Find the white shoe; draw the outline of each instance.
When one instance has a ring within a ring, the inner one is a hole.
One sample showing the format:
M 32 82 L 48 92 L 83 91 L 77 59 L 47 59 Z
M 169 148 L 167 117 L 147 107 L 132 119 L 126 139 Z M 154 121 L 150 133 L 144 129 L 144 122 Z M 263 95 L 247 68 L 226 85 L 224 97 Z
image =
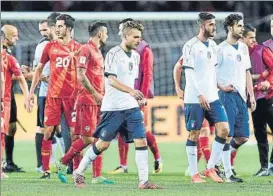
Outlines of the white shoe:
M 42 166 L 38 167 L 36 169 L 37 174 L 38 173 L 43 173 L 43 171 Z

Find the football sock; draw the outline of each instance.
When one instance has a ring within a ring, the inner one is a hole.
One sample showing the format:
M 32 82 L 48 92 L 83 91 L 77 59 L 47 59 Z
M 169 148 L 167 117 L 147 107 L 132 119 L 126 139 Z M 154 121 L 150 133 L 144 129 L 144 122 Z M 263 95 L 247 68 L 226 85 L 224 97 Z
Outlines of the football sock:
M 120 165 L 124 167 L 127 167 L 128 152 L 129 148 L 129 144 L 123 141 L 122 136 L 121 138 L 120 134 L 118 134 L 118 143 L 119 153 L 120 161 Z
M 38 167 L 42 166 L 42 157 L 41 153 L 42 143 L 44 135 L 41 133 L 36 133 L 35 138 L 36 153 L 37 163 L 37 167 Z
M 226 143 L 223 150 L 222 159 L 225 171 L 225 175 L 228 180 L 232 174 L 231 165 L 231 161 L 230 161 L 231 159 L 230 144 Z
M 210 158 L 207 165 L 207 169 L 215 168 L 215 166 L 219 161 L 219 157 L 221 158 L 223 151 L 224 146 L 226 141 L 226 139 L 221 138 L 218 136 L 216 136 L 214 141 L 212 145 L 212 148 Z
M 52 140 L 47 140 L 43 139 L 42 146 L 42 150 L 41 155 L 42 153 L 42 159 L 43 171 L 49 171 L 50 155 L 51 155 L 52 147 Z
M 197 143 L 196 141 L 192 141 L 188 139 L 186 143 L 186 152 L 188 159 L 189 167 L 190 171 L 190 175 L 192 176 L 198 173 L 197 164 Z
M 93 168 L 92 167 L 93 171 L 93 178 L 94 178 L 98 177 L 102 175 L 101 173 L 102 169 L 102 154 L 98 155 L 97 157 L 93 162 L 92 166 Z
M 153 154 L 155 160 L 156 160 L 160 158 L 160 155 L 156 140 L 155 136 L 154 135 L 151 131 L 146 131 L 146 133 L 147 143 L 149 147 Z
M 146 146 L 142 147 L 136 147 L 135 150 L 135 160 L 137 167 L 138 170 L 139 184 L 143 184 L 148 181 L 148 147 Z
M 211 151 L 209 147 L 209 137 L 199 137 L 198 142 L 201 150 L 203 154 L 206 161 L 207 164 L 210 157 Z

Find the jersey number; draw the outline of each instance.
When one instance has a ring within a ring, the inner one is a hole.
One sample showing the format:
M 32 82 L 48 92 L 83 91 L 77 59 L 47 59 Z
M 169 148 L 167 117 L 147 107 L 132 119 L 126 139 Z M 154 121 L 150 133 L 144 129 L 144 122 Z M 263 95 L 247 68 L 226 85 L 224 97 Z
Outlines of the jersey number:
M 68 67 L 70 62 L 70 58 L 68 57 L 63 58 L 61 57 L 57 57 L 56 60 L 56 67 L 62 67 L 67 68 Z

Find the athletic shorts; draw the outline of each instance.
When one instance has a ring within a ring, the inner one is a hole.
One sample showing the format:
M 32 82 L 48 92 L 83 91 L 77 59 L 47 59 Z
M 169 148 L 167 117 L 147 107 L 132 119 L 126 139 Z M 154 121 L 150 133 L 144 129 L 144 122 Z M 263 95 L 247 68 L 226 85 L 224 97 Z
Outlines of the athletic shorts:
M 107 111 L 101 112 L 101 121 L 97 127 L 96 130 L 93 135 L 94 137 L 102 139 L 103 141 L 107 141 L 109 142 L 116 137 L 117 133 L 120 133 L 120 135 L 123 139 L 125 142 L 129 143 L 133 142 L 134 139 L 139 139 L 144 138 L 146 137 L 145 133 L 143 116 L 139 108 L 131 108 L 133 109 L 129 109 L 120 111 Z
M 37 126 L 42 127 L 43 129 L 44 125 L 44 117 L 45 107 L 46 101 L 46 97 L 38 97 L 37 101 L 38 105 L 37 114 Z
M 10 119 L 10 118 L 11 102 L 4 102 L 4 113 L 3 111 L 4 115 L 4 129 L 2 131 L 3 133 L 7 133 L 8 129 L 9 129 Z
M 69 127 L 75 127 L 76 117 L 76 113 L 74 109 L 75 98 L 58 98 L 46 97 L 45 114 L 44 120 L 44 124 L 47 126 L 55 126 L 60 125 L 61 121 L 61 114 L 64 113 L 64 115 Z
M 141 108 L 141 112 L 143 115 L 144 121 L 144 125 L 145 127 L 148 126 L 148 106 L 146 105 Z
M 76 121 L 74 133 L 76 135 L 80 135 L 88 137 L 92 137 L 93 134 L 97 126 L 100 121 L 100 106 L 94 105 L 77 104 L 76 109 Z
M 10 105 L 11 103 L 10 110 L 10 118 L 9 123 L 13 123 L 17 122 L 17 107 L 15 98 L 13 99 L 12 97 L 11 101 Z
M 221 104 L 219 100 L 213 101 L 215 102 L 210 103 L 210 110 L 207 110 L 209 111 L 203 109 L 200 104 L 185 104 L 185 115 L 186 127 L 188 131 L 197 130 L 197 131 L 201 129 L 203 123 L 205 118 L 211 123 L 215 124 L 221 122 L 228 122 L 227 115 L 225 110 L 222 104 Z
M 219 96 L 220 100 L 224 106 L 228 117 L 229 126 L 230 130 L 229 136 L 232 137 L 249 137 L 250 134 L 249 119 L 247 104 L 243 99 L 238 92 L 231 92 L 227 93 L 222 91 L 219 91 Z

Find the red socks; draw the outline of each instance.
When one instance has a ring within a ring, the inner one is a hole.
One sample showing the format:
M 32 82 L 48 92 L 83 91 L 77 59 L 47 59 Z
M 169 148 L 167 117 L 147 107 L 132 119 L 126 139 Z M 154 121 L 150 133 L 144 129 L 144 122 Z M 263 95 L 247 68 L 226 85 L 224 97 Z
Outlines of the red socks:
M 100 156 L 99 154 L 95 160 L 94 160 L 92 164 L 93 170 L 93 178 L 94 178 L 98 177 L 102 175 L 101 173 L 102 169 L 102 154 L 100 154 Z
M 156 139 L 152 132 L 150 131 L 146 131 L 146 133 L 147 143 L 154 156 L 154 159 L 157 160 L 160 158 L 160 155 L 157 144 Z
M 122 136 L 121 138 L 120 134 L 118 134 L 118 143 L 119 151 L 120 161 L 120 165 L 125 166 L 127 166 L 127 160 L 128 156 L 129 144 L 123 141 Z
M 237 150 L 236 150 L 232 152 L 231 155 L 231 166 L 234 166 L 234 161 L 237 154 Z
M 50 162 L 50 158 L 52 151 L 52 140 L 47 140 L 43 139 L 41 153 L 42 157 L 42 161 L 43 169 L 44 171 L 48 171 L 50 170 L 49 166 Z
M 75 169 L 74 162 L 76 162 L 76 166 L 78 166 L 81 159 L 80 157 L 80 153 L 86 146 L 81 138 L 80 138 L 76 140 L 72 143 L 72 144 L 69 150 L 64 156 L 62 159 L 62 164 L 67 165 L 71 159 L 75 158 L 75 156 L 79 155 L 79 157 L 74 160 L 73 161 L 73 166 Z
M 200 148 L 200 149 L 202 152 L 207 163 L 208 163 L 208 161 L 210 157 L 211 151 L 209 145 L 209 137 L 199 137 L 198 141 Z

